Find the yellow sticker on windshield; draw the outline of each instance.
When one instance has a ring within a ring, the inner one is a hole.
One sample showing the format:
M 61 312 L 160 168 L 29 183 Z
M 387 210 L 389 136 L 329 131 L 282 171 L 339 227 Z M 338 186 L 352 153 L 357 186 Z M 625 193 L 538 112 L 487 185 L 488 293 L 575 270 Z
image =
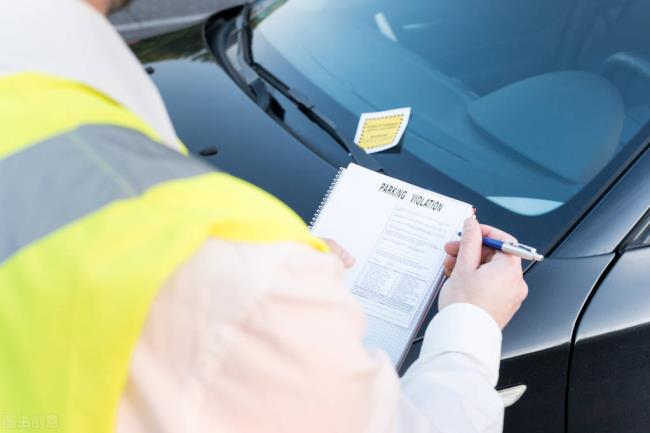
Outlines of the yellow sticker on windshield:
M 405 132 L 410 116 L 411 108 L 403 108 L 379 112 L 367 113 L 363 113 L 360 118 L 355 137 L 355 143 L 369 153 L 379 152 L 393 147 L 397 145 Z

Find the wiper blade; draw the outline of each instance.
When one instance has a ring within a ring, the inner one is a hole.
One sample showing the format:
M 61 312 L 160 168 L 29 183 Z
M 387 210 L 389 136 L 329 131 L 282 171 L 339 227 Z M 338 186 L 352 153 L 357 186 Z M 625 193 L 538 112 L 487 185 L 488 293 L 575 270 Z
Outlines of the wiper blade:
M 260 107 L 266 111 L 269 107 L 273 98 L 267 87 L 268 82 L 282 94 L 291 101 L 313 122 L 322 128 L 346 150 L 354 162 L 373 171 L 384 172 L 383 167 L 374 157 L 368 154 L 361 148 L 341 135 L 338 131 L 336 124 L 312 104 L 307 97 L 302 94 L 296 89 L 291 88 L 262 66 L 255 63 L 252 55 L 250 29 L 249 24 L 250 4 L 246 4 L 242 12 L 237 18 L 236 26 L 238 47 L 237 56 L 242 75 L 253 98 Z

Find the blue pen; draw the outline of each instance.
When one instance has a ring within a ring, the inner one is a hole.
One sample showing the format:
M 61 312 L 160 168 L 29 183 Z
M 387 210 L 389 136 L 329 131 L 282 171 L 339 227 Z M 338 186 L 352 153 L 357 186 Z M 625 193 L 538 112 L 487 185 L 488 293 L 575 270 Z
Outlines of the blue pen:
M 545 257 L 538 253 L 536 249 L 526 245 L 518 243 L 505 242 L 494 239 L 485 236 L 482 240 L 483 245 L 493 249 L 531 261 L 542 261 Z M 458 231 L 458 236 L 462 236 L 462 233 Z

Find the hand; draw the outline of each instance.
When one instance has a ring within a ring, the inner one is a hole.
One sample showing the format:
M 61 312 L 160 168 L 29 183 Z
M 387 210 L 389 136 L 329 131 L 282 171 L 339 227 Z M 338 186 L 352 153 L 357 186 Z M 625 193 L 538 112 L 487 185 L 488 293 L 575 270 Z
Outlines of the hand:
M 349 253 L 339 244 L 335 241 L 331 239 L 325 238 L 320 238 L 330 247 L 331 253 L 338 257 L 346 268 L 351 268 L 355 262 L 355 258 Z
M 517 242 L 513 237 L 495 228 L 485 225 L 481 225 L 473 218 L 468 218 L 464 223 L 461 241 L 448 242 L 444 247 L 448 255 L 444 260 L 445 274 L 449 276 L 441 291 L 438 303 L 440 310 L 453 303 L 469 303 L 480 307 L 493 317 L 502 330 L 509 322 L 527 296 L 528 288 L 523 278 L 520 258 L 482 246 L 482 236 L 488 236 L 495 239 L 508 242 Z

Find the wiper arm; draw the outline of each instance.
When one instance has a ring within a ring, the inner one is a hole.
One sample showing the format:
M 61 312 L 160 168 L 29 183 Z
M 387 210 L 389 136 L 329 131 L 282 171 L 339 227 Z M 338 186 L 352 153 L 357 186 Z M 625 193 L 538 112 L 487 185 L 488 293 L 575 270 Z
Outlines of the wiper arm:
M 266 112 L 271 102 L 271 96 L 266 86 L 256 71 L 252 67 L 253 62 L 252 57 L 250 31 L 248 23 L 251 5 L 249 3 L 244 6 L 243 12 L 237 18 L 236 24 L 237 34 L 237 44 L 238 42 L 237 55 L 238 63 L 247 86 L 257 104 L 261 106 Z
M 384 171 L 380 163 L 372 156 L 368 154 L 361 148 L 341 135 L 334 122 L 321 112 L 310 102 L 308 98 L 295 89 L 291 88 L 262 66 L 255 63 L 252 56 L 250 30 L 249 24 L 250 4 L 246 4 L 236 23 L 238 48 L 237 56 L 244 80 L 257 104 L 266 111 L 269 107 L 273 98 L 268 89 L 267 83 L 269 83 L 282 94 L 296 105 L 310 120 L 318 125 L 340 144 L 348 153 L 352 160 L 362 166 L 371 170 L 380 172 Z
M 374 171 L 383 172 L 383 167 L 374 157 L 368 154 L 361 148 L 341 135 L 338 131 L 336 124 L 312 104 L 307 97 L 302 94 L 296 89 L 291 88 L 287 86 L 270 72 L 259 65 L 254 65 L 253 67 L 260 77 L 271 83 L 276 89 L 295 104 L 302 113 L 324 130 L 344 148 L 355 162 L 364 167 Z

